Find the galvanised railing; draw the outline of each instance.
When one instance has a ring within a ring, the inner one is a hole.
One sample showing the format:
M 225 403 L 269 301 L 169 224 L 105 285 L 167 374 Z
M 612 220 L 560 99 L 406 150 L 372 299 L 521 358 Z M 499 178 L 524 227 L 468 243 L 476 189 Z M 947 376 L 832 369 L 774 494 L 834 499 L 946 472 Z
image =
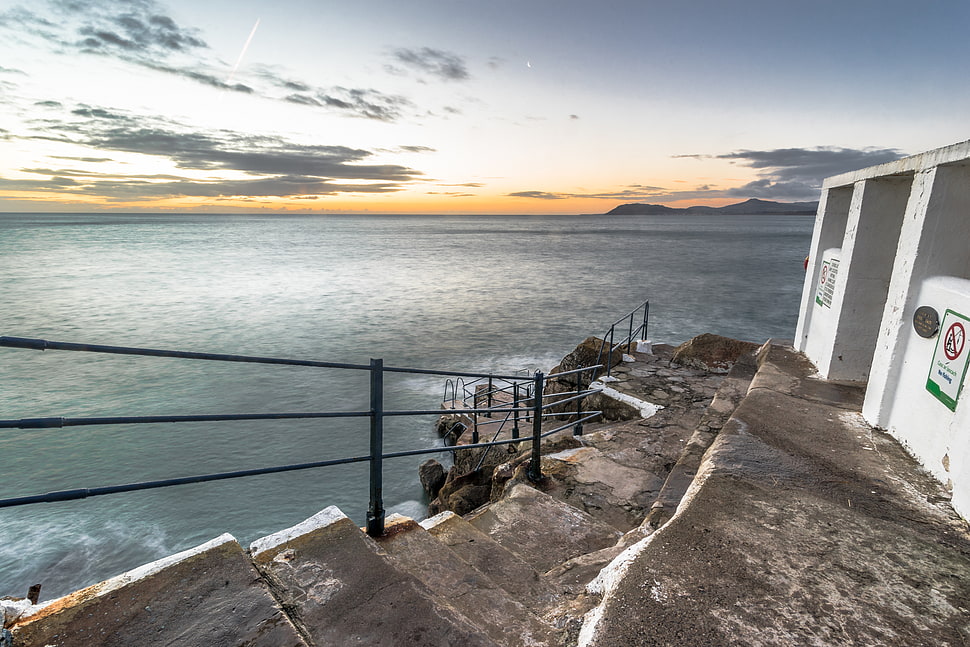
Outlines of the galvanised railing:
M 649 299 L 636 308 L 630 313 L 613 323 L 603 338 L 596 363 L 601 365 L 605 351 L 606 355 L 606 375 L 611 377 L 612 365 L 612 355 L 615 350 L 629 345 L 638 340 L 647 340 L 649 317 Z M 621 332 L 626 327 L 627 335 L 618 341 L 615 338 L 618 328 Z
M 407 368 L 385 367 L 382 359 L 371 359 L 369 365 L 363 365 L 307 360 L 70 343 L 18 337 L 0 337 L 0 347 L 42 350 L 59 350 L 247 363 L 269 364 L 366 371 L 370 372 L 370 408 L 364 411 L 148 416 L 93 417 L 77 418 L 53 417 L 0 420 L 0 429 L 35 429 L 95 425 L 135 424 L 324 418 L 368 418 L 370 422 L 370 450 L 368 455 L 125 484 L 68 490 L 21 497 L 0 499 L 0 508 L 47 502 L 74 500 L 103 495 L 283 472 L 311 469 L 358 462 L 369 462 L 369 501 L 366 529 L 371 536 L 380 536 L 384 533 L 383 480 L 383 459 L 455 451 L 455 446 L 440 446 L 387 453 L 383 452 L 383 419 L 392 416 L 437 416 L 448 413 L 472 416 L 513 415 L 518 420 L 523 415 L 532 425 L 531 436 L 479 442 L 476 435 L 473 443 L 462 445 L 456 449 L 475 449 L 531 441 L 531 453 L 527 475 L 533 481 L 541 480 L 540 461 L 541 439 L 569 428 L 581 428 L 582 423 L 598 416 L 600 411 L 581 411 L 582 400 L 593 391 L 578 389 L 574 392 L 542 395 L 547 379 L 576 375 L 576 384 L 582 384 L 581 374 L 601 367 L 593 366 L 548 376 L 539 371 L 530 377 Z M 501 403 L 495 406 L 475 406 L 458 409 L 408 410 L 396 411 L 384 409 L 384 377 L 385 373 L 404 373 L 480 379 L 509 383 L 516 392 L 522 388 L 530 397 Z M 543 422 L 567 414 L 547 412 L 549 408 L 573 401 L 577 403 L 575 419 L 552 429 L 543 430 Z

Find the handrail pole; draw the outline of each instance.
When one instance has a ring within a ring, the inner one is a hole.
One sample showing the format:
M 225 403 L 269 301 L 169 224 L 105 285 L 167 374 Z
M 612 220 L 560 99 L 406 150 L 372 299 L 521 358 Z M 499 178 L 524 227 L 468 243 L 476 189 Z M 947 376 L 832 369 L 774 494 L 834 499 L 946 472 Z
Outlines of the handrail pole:
M 513 408 L 514 412 L 513 421 L 513 427 L 511 433 L 511 437 L 515 439 L 519 438 L 519 419 L 520 415 L 519 408 L 519 382 L 513 382 Z
M 629 323 L 627 341 L 627 347 L 626 352 L 628 353 L 632 352 L 630 347 L 633 341 L 633 329 L 634 313 L 631 313 L 629 317 Z
M 367 534 L 373 537 L 383 536 L 384 532 L 385 511 L 383 507 L 382 496 L 383 425 L 383 359 L 371 359 L 370 364 L 371 371 L 370 380 L 371 417 L 370 428 L 370 499 L 366 527 Z
M 649 301 L 645 301 L 644 305 L 643 333 L 643 337 L 644 341 L 649 340 L 648 331 L 649 309 Z
M 537 370 L 534 380 L 534 401 L 532 441 L 532 451 L 529 466 L 527 470 L 527 478 L 534 483 L 540 481 L 542 477 L 540 463 L 541 429 L 543 405 L 542 406 L 543 390 L 543 373 Z
M 610 341 L 608 349 L 607 366 L 607 376 L 611 376 L 612 365 L 612 361 L 614 341 L 614 337 L 615 323 L 610 329 L 609 335 L 610 337 Z
M 487 410 L 492 408 L 493 402 L 493 380 L 491 376 L 489 376 L 488 381 L 488 385 L 486 405 Z M 488 418 L 492 418 L 490 411 L 484 415 Z
M 583 426 L 581 420 L 583 402 L 583 398 L 578 398 L 576 401 L 577 408 L 576 409 L 576 415 L 577 423 L 573 430 L 573 435 L 578 437 L 583 435 Z M 576 393 L 582 393 L 582 373 L 576 373 Z

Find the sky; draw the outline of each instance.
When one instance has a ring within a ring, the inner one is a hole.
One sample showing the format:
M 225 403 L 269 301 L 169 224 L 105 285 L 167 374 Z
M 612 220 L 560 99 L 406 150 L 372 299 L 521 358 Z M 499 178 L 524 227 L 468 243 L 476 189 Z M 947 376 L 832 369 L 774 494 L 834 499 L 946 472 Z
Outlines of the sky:
M 817 201 L 823 178 L 970 139 L 970 47 L 970 1 L 765 1 L 381 0 L 331 2 L 326 0 L 0 0 L 0 212 L 215 212 L 526 214 L 602 213 L 623 203 L 720 206 L 754 198 L 784 201 Z

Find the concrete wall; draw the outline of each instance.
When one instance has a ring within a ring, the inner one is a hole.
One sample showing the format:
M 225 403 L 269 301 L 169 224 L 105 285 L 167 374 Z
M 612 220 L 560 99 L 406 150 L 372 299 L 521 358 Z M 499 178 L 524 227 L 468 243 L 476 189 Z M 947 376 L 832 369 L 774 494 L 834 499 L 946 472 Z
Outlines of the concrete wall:
M 897 437 L 930 472 L 953 489 L 953 504 L 965 517 L 970 517 L 970 397 L 953 390 L 956 402 L 945 403 L 926 386 L 946 329 L 931 338 L 920 337 L 914 329 L 913 316 L 919 306 L 931 306 L 943 321 L 947 310 L 970 316 L 970 141 L 825 180 L 823 186 L 794 344 L 811 359 L 823 378 L 868 382 L 863 414 L 873 426 L 884 428 Z M 822 280 L 823 268 L 834 260 L 839 261 L 834 290 Z M 970 342 L 956 363 L 961 364 L 970 353 Z

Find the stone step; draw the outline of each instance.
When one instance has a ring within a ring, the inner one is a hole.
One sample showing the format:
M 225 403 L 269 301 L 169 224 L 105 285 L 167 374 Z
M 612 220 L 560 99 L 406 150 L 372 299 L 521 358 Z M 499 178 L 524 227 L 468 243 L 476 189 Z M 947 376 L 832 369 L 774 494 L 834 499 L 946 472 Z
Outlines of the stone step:
M 515 554 L 453 512 L 446 511 L 419 523 L 432 535 L 466 562 L 489 577 L 514 598 L 530 609 L 543 608 L 549 600 L 550 592 L 542 585 L 537 571 Z
M 151 645 L 303 647 L 308 645 L 276 601 L 243 549 L 228 533 L 202 545 L 143 566 L 46 604 L 26 617 L 21 617 L 13 629 L 13 645 L 20 647 L 42 647 L 48 645 L 68 647 Z
M 293 620 L 315 645 L 347 645 L 416 646 L 465 645 L 493 647 L 499 644 L 489 638 L 474 624 L 448 604 L 443 603 L 420 581 L 394 565 L 380 547 L 335 507 L 331 506 L 302 523 L 254 542 L 250 549 L 253 560 Z
M 539 572 L 544 573 L 573 558 L 614 545 L 622 534 L 618 530 L 557 499 L 523 483 L 517 483 L 507 490 L 504 497 L 466 516 L 467 521 L 526 562 Z
M 556 632 L 519 602 L 514 600 L 494 580 L 465 561 L 416 522 L 400 515 L 392 515 L 387 519 L 386 534 L 374 540 L 387 553 L 396 566 L 421 581 L 441 600 L 445 600 L 478 627 L 497 644 L 511 647 L 561 644 Z
M 685 493 L 693 481 L 705 453 L 745 396 L 758 369 L 756 354 L 752 353 L 740 356 L 718 387 L 714 397 L 668 475 L 641 527 L 641 534 L 647 534 L 665 523 L 673 516 Z

